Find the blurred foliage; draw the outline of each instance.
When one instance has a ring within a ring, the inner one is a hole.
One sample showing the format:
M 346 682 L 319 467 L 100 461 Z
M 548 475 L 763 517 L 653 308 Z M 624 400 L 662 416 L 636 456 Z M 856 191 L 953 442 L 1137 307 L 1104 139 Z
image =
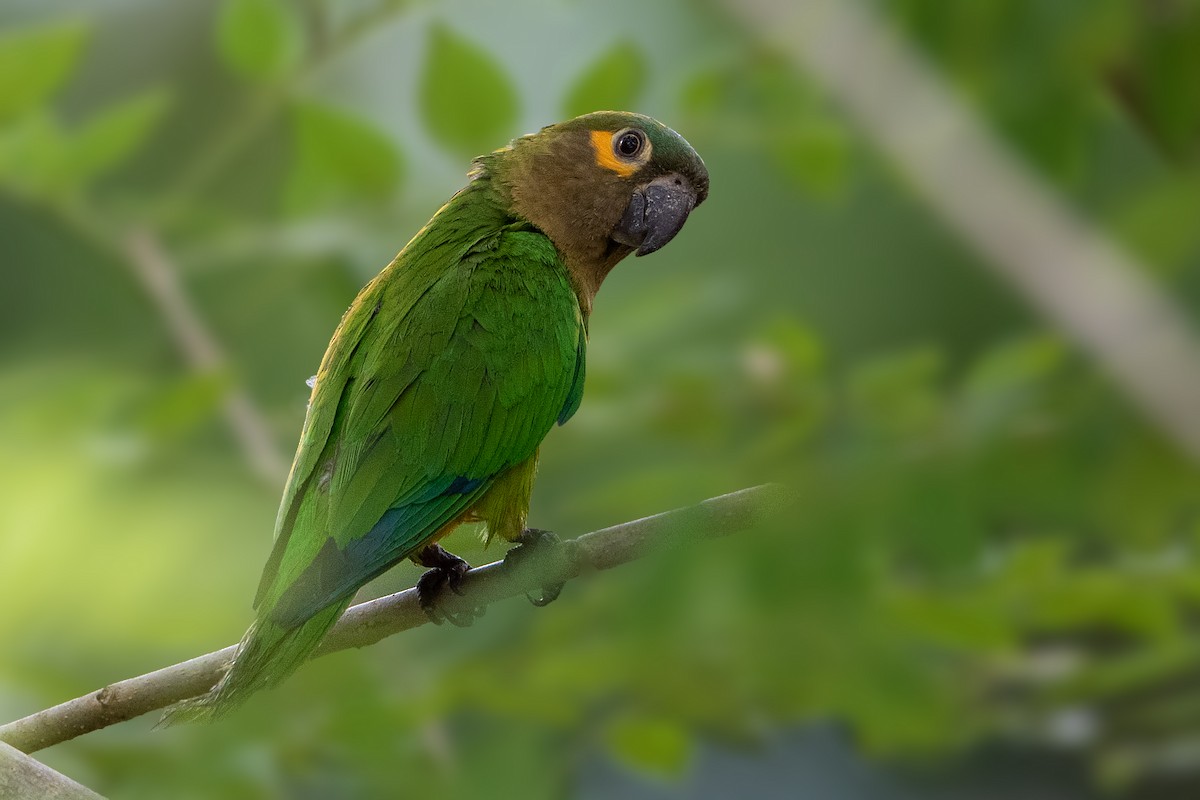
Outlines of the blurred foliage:
M 0 7 L 0 236 L 5 245 L 0 302 L 0 573 L 0 717 L 17 717 L 117 679 L 229 643 L 243 631 L 279 495 L 246 466 L 221 410 L 230 386 L 249 391 L 281 451 L 295 444 L 311 376 L 339 316 L 356 292 L 463 181 L 469 158 L 568 113 L 621 105 L 658 116 L 688 137 L 711 167 L 713 195 L 676 242 L 652 259 L 622 265 L 607 283 L 593 318 L 586 399 L 578 416 L 546 441 L 532 522 L 569 535 L 771 479 L 797 489 L 795 515 L 761 531 L 573 583 L 551 608 L 500 604 L 470 631 L 426 629 L 318 661 L 220 726 L 151 731 L 151 718 L 122 725 L 47 751 L 46 761 L 112 797 L 569 797 L 583 763 L 605 757 L 668 781 L 691 768 L 700 738 L 746 748 L 807 720 L 838 720 L 870 756 L 943 762 L 979 742 L 1001 739 L 1086 753 L 1099 780 L 1134 795 L 1158 774 L 1196 790 L 1195 763 L 1179 764 L 1200 723 L 1196 611 L 1200 604 L 1200 476 L 1062 338 L 1003 289 L 926 212 L 810 83 L 707 4 L 411 3 L 260 0 L 56 3 L 23 0 Z M 891 0 L 875 4 L 1047 180 L 1144 259 L 1189 312 L 1200 306 L 1196 83 L 1197 3 Z M 225 352 L 221 367 L 198 369 L 183 357 L 123 245 L 132 226 L 159 237 L 184 292 Z M 418 570 L 405 564 L 367 589 L 374 594 L 413 584 Z M 463 530 L 449 544 L 475 563 L 496 557 Z
M 284 209 L 293 213 L 319 210 L 320 206 L 351 202 L 378 202 L 386 200 L 400 177 L 400 156 L 390 140 L 355 118 L 311 102 L 295 103 L 292 112 L 295 155 L 284 193 Z
M 85 26 L 76 22 L 62 22 L 6 32 L 0 40 L 0 119 L 7 121 L 33 108 L 52 94 L 69 75 L 81 48 L 87 31 Z
M 563 104 L 563 118 L 570 118 L 601 109 L 623 109 L 636 108 L 647 69 L 646 60 L 637 45 L 629 41 L 621 41 L 616 43 L 587 67 L 568 91 Z
M 684 89 L 683 104 L 685 109 L 714 127 L 725 127 L 732 112 L 749 124 L 737 133 L 771 156 L 777 168 L 804 188 L 818 195 L 833 195 L 847 183 L 850 160 L 849 134 L 845 127 L 830 111 L 824 99 L 778 56 L 756 50 L 749 54 L 740 54 L 735 62 L 697 75 Z
M 301 29 L 290 6 L 282 0 L 229 0 L 222 4 L 217 24 L 217 45 L 221 58 L 233 73 L 252 79 L 278 77 L 294 67 L 301 54 Z
M 441 145 L 466 158 L 494 149 L 497 141 L 505 141 L 514 135 L 518 103 L 515 91 L 501 66 L 484 50 L 440 23 L 432 28 L 421 81 L 421 107 L 431 133 Z

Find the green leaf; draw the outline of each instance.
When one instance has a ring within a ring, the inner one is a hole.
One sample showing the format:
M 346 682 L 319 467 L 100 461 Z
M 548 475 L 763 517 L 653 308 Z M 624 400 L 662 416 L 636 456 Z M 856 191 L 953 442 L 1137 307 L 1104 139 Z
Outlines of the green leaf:
M 165 90 L 157 89 L 143 93 L 100 112 L 75 131 L 67 131 L 48 113 L 31 114 L 0 132 L 0 180 L 38 194 L 54 194 L 80 188 L 89 181 L 118 165 L 138 147 L 160 119 L 168 106 L 169 96 Z
M 720 114 L 728 93 L 728 77 L 723 70 L 709 70 L 698 73 L 681 89 L 680 106 L 688 115 L 711 119 Z
M 1005 433 L 1012 422 L 1021 420 L 1021 415 L 1037 408 L 1038 390 L 1061 370 L 1068 352 L 1060 338 L 1049 334 L 1037 334 L 1007 342 L 983 354 L 970 369 L 962 382 L 959 413 L 964 432 L 978 438 Z M 1047 418 L 1043 409 L 1037 416 L 1044 422 Z
M 432 28 L 420 85 L 420 105 L 425 122 L 430 131 L 448 151 L 468 158 L 499 148 L 513 135 L 517 119 L 518 102 L 515 90 L 500 64 L 483 50 L 439 24 Z
M 797 75 L 791 66 L 772 55 L 755 54 L 748 59 L 740 60 L 713 71 L 702 73 L 691 80 L 682 91 L 681 103 L 687 112 L 701 118 L 707 127 L 728 132 L 739 124 L 738 138 L 744 142 L 752 142 L 768 155 L 783 174 L 805 191 L 822 199 L 833 199 L 842 194 L 849 183 L 853 161 L 853 136 L 839 117 L 829 109 L 822 95 Z
M 63 176 L 68 182 L 77 184 L 96 177 L 118 165 L 142 144 L 162 118 L 170 103 L 169 92 L 161 87 L 146 91 L 106 109 L 92 118 L 72 136 L 68 150 L 64 153 Z
M 322 205 L 350 200 L 382 201 L 393 191 L 400 177 L 402 164 L 399 154 L 389 138 L 362 120 L 335 109 L 309 101 L 297 101 L 292 107 L 291 117 L 295 146 L 295 161 L 284 192 L 284 208 L 290 212 L 305 212 Z
M 564 101 L 565 117 L 572 117 L 598 110 L 626 110 L 632 108 L 637 102 L 647 70 L 646 60 L 638 48 L 631 42 L 624 41 L 616 44 L 593 63 L 576 81 L 568 92 Z
M 1194 254 L 1200 247 L 1200 227 L 1193 222 L 1200 217 L 1200 194 L 1195 190 L 1200 172 L 1192 168 L 1175 170 L 1135 192 L 1129 192 L 1113 218 L 1115 230 L 1127 244 L 1152 264 L 1169 272 L 1185 269 L 1193 262 Z
M 672 777 L 680 775 L 689 763 L 692 751 L 692 738 L 687 730 L 672 720 L 631 715 L 626 715 L 615 720 L 607 729 L 607 740 L 614 755 L 623 762 L 635 768 Z
M 213 416 L 219 408 L 232 382 L 227 370 L 192 374 L 166 382 L 147 394 L 130 412 L 129 426 L 139 435 L 155 442 L 169 441 L 189 433 Z
M 828 198 L 838 195 L 845 186 L 852 156 L 850 137 L 844 127 L 831 118 L 815 114 L 769 145 L 771 154 L 784 173 L 809 192 L 819 197 Z
M 216 34 L 218 51 L 223 61 L 230 70 L 244 78 L 261 79 L 277 77 L 284 73 L 298 61 L 302 49 L 301 26 L 290 5 L 278 0 L 225 0 L 218 16 Z
M 896 439 L 919 438 L 929 434 L 943 416 L 944 400 L 939 382 L 945 365 L 945 358 L 941 350 L 933 347 L 921 347 L 867 361 L 857 366 L 851 376 L 848 387 L 850 406 L 857 423 L 874 435 Z
M 38 111 L 24 116 L 14 124 L 0 128 L 0 182 L 28 192 L 39 193 L 49 185 L 61 162 L 63 152 L 67 146 L 67 136 L 53 116 L 45 111 Z
M 987 352 L 974 364 L 964 381 L 964 390 L 969 394 L 982 396 L 995 395 L 1024 390 L 1049 377 L 1062 365 L 1067 353 L 1066 348 L 1059 337 L 1048 334 L 1029 335 L 1006 343 Z
M 18 29 L 0 34 L 0 123 L 31 109 L 53 94 L 68 76 L 79 56 L 88 30 L 82 22 L 69 21 Z

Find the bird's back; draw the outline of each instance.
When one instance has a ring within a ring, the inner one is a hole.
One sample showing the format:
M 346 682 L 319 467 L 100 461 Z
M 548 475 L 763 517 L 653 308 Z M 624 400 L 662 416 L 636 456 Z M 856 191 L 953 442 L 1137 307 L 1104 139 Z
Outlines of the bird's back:
M 449 203 L 378 278 L 365 288 L 346 315 L 318 373 L 301 442 L 278 519 L 276 546 L 260 585 L 259 608 L 291 623 L 387 569 L 472 505 L 502 472 L 530 458 L 555 422 L 572 414 L 582 392 L 585 333 L 581 313 L 558 253 L 546 237 L 528 225 L 495 216 L 485 187 L 470 187 Z
M 344 316 L 318 371 L 300 442 L 277 519 L 275 544 L 263 573 L 255 603 L 258 614 L 227 674 L 208 696 L 181 711 L 180 717 L 212 717 L 236 705 L 253 692 L 276 684 L 303 663 L 363 584 L 412 554 L 471 509 L 506 472 L 530 461 L 552 426 L 573 414 L 582 397 L 586 330 L 576 296 L 556 248 L 539 230 L 505 215 L 488 186 L 477 181 L 456 195 L 357 298 Z

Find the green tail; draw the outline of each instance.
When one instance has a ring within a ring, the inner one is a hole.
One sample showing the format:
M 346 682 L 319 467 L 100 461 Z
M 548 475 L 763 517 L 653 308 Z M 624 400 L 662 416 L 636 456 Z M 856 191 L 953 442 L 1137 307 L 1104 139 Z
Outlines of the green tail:
M 325 608 L 297 627 L 286 628 L 268 619 L 259 619 L 246 632 L 226 673 L 207 694 L 172 706 L 163 717 L 162 724 L 171 725 L 182 722 L 211 721 L 219 718 L 242 705 L 253 693 L 273 687 L 293 673 L 306 661 L 347 608 L 352 597 Z

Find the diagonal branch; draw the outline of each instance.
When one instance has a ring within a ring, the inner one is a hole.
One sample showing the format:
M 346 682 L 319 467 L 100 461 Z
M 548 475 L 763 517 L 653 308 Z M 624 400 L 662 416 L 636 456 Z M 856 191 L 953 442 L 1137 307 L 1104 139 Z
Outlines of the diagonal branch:
M 464 580 L 462 596 L 448 595 L 440 607 L 449 613 L 464 612 L 596 570 L 605 570 L 658 551 L 748 530 L 788 505 L 791 495 L 783 487 L 771 484 L 750 488 L 706 500 L 699 504 L 591 532 L 572 540 L 574 545 L 543 558 L 523 560 L 515 570 L 498 561 L 469 571 Z M 233 645 L 153 672 L 119 682 L 0 727 L 0 740 L 27 754 L 204 693 L 215 684 L 237 647 Z M 318 651 L 317 655 L 373 644 L 386 637 L 430 622 L 417 603 L 415 588 L 350 607 Z
M 877 4 L 839 0 L 725 0 L 726 9 L 808 73 L 859 125 L 862 135 L 887 156 L 941 220 L 1033 305 L 1096 361 L 1114 383 L 1172 442 L 1197 461 L 1200 455 L 1200 343 L 1188 314 L 1145 275 L 1150 272 L 1083 218 L 1008 151 L 932 69 L 871 8 Z
M 219 373 L 229 368 L 226 357 L 181 284 L 177 269 L 172 263 L 157 237 L 145 229 L 130 233 L 123 244 L 123 251 L 133 272 L 159 312 L 172 337 L 191 368 L 201 374 Z M 246 390 L 237 383 L 226 389 L 222 402 L 222 413 L 245 457 L 258 476 L 273 485 L 281 484 L 287 475 L 288 467 L 272 438 L 268 424 Z
M 186 202 L 227 171 L 286 106 L 287 97 L 309 76 L 321 69 L 380 25 L 407 9 L 408 3 L 401 0 L 387 0 L 349 20 L 345 26 L 280 83 L 263 89 L 245 112 L 206 140 L 208 145 L 188 159 L 172 187 L 158 201 L 151 220 L 158 229 L 163 229 L 187 209 Z M 201 373 L 215 373 L 228 369 L 227 358 L 179 278 L 179 271 L 155 231 L 149 226 L 132 231 L 122 238 L 109 235 L 110 226 L 93 211 L 77 208 L 62 215 L 92 241 L 124 259 L 158 311 L 171 336 L 191 368 Z M 273 442 L 268 424 L 247 390 L 236 384 L 226 389 L 220 411 L 254 473 L 271 485 L 281 485 L 286 478 L 289 464 Z

